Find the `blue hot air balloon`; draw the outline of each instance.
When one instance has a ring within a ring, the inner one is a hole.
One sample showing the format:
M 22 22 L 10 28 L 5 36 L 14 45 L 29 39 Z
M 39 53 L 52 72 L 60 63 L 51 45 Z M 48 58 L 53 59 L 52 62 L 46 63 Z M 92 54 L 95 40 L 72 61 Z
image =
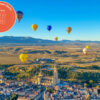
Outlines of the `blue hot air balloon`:
M 17 11 L 16 14 L 16 16 L 19 23 L 20 21 L 23 17 L 23 12 L 22 11 Z
M 53 26 L 48 25 L 47 28 L 48 31 L 51 31 L 52 27 Z

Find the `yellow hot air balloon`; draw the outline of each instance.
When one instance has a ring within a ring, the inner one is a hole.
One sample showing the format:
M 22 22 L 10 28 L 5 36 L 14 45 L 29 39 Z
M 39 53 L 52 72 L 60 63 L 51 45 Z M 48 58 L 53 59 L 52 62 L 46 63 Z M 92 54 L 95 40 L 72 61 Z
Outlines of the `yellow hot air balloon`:
M 89 83 L 93 83 L 93 80 L 90 80 Z
M 87 83 L 84 83 L 84 87 L 87 87 Z
M 72 28 L 71 27 L 67 27 L 67 30 L 66 30 L 69 35 L 72 30 Z
M 88 45 L 85 47 L 88 49 L 92 48 Z
M 20 54 L 19 57 L 21 61 L 22 62 L 26 62 L 28 59 L 28 55 L 26 54 Z
M 58 41 L 58 37 L 55 37 L 55 40 Z
M 36 31 L 38 27 L 38 25 L 37 24 L 33 24 L 32 27 L 33 30 Z

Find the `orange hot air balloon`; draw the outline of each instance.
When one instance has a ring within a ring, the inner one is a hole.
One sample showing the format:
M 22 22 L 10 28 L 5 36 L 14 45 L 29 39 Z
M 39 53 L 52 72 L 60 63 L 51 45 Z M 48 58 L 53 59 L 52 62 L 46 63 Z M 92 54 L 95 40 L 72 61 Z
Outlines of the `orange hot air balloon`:
M 55 40 L 58 41 L 58 37 L 55 37 Z
M 23 17 L 23 12 L 22 11 L 17 11 L 16 14 L 16 16 L 19 23 L 20 21 Z
M 38 25 L 37 24 L 33 24 L 32 27 L 33 30 L 36 31 L 38 27 Z
M 70 28 L 69 26 L 66 30 L 69 35 L 72 30 L 71 26 Z

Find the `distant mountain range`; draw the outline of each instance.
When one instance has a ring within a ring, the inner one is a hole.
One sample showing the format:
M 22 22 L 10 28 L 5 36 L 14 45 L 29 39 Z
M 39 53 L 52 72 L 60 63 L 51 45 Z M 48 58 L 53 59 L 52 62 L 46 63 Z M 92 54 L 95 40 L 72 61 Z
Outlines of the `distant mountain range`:
M 12 44 L 16 45 L 14 44 L 19 45 L 17 44 L 22 45 L 56 45 L 69 44 L 69 43 L 72 44 L 88 43 L 100 43 L 100 41 L 86 41 L 74 40 L 76 41 L 68 40 L 56 41 L 50 40 L 46 40 L 40 39 L 29 37 L 19 37 L 7 36 L 3 36 L 5 37 L 0 37 L 0 45 L 8 44 L 6 45 L 11 44 Z

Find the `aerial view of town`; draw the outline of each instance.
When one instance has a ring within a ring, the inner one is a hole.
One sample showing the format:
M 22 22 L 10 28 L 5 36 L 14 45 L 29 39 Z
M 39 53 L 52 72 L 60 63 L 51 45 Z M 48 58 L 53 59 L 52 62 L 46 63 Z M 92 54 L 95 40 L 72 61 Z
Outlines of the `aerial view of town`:
M 99 15 L 100 7 L 100 1 L 98 0 L 67 0 L 25 0 L 2 0 L 0 3 L 0 100 L 100 100 L 100 33 L 100 13 Z
M 99 100 L 100 98 L 100 89 L 99 91 L 100 83 L 100 66 L 99 68 L 100 63 L 100 59 L 99 44 L 95 44 L 93 48 L 88 53 L 88 55 L 84 55 L 82 49 L 82 45 L 81 47 L 73 44 L 74 45 L 54 46 L 26 46 L 6 47 L 8 46 L 2 47 L 1 45 L 0 52 L 0 64 L 1 62 L 0 69 L 0 96 L 1 100 L 5 100 L 6 97 L 8 100 L 17 100 L 17 99 L 9 99 L 9 98 L 14 96 L 20 100 L 70 100 L 68 99 L 75 100 L 95 100 Z M 24 53 L 28 55 L 28 59 L 26 63 L 20 62 L 18 55 Z

